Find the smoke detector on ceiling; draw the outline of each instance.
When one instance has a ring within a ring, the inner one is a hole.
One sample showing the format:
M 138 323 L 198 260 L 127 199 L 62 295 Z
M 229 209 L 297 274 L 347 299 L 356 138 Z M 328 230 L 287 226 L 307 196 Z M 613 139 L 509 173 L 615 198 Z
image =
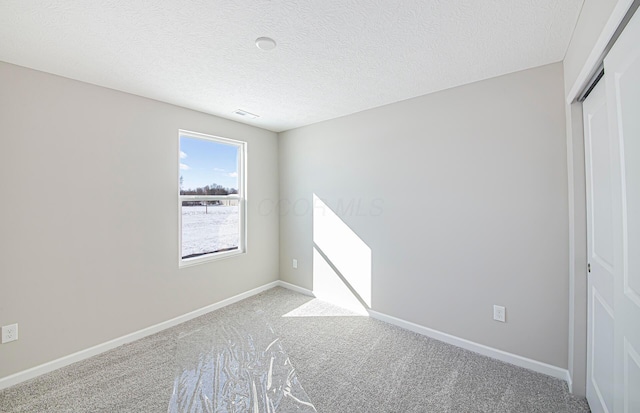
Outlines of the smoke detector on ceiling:
M 233 113 L 237 115 L 241 116 L 248 119 L 254 119 L 259 117 L 259 115 L 254 114 L 241 109 L 238 109 L 233 112 Z
M 272 39 L 268 37 L 260 37 L 256 39 L 255 43 L 258 48 L 266 51 L 274 49 L 276 46 L 276 42 Z

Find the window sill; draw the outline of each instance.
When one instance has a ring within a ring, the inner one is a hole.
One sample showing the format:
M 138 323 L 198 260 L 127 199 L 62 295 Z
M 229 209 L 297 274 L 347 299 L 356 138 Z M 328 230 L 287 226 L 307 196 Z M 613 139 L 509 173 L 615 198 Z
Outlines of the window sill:
M 238 249 L 236 250 L 214 253 L 202 256 L 185 259 L 179 258 L 179 268 L 183 268 L 207 263 L 233 257 L 240 255 L 246 254 L 246 250 Z

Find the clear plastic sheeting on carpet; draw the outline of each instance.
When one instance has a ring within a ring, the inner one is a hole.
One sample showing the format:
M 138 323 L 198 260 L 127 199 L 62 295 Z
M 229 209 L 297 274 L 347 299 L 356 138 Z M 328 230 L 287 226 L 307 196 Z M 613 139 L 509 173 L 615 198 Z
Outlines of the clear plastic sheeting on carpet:
M 264 318 L 259 315 L 244 324 L 234 322 L 223 325 L 204 326 L 193 331 L 181 334 L 177 343 L 177 369 L 173 391 L 168 409 L 168 413 L 197 413 L 204 412 L 227 413 L 240 413 L 317 412 L 298 380 L 295 369 L 273 330 Z

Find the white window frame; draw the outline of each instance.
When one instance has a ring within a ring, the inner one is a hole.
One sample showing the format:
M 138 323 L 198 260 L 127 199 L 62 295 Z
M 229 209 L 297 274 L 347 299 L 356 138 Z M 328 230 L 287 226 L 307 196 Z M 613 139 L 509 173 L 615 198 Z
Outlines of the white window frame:
M 177 178 L 178 198 L 178 260 L 180 268 L 204 263 L 231 257 L 246 253 L 246 160 L 247 142 L 180 129 L 179 128 L 178 135 L 178 147 L 177 162 L 178 174 Z M 180 195 L 180 137 L 182 136 L 236 146 L 239 150 L 238 163 L 238 183 L 237 194 L 229 195 Z M 182 256 L 182 201 L 201 201 L 232 200 L 238 200 L 239 212 L 239 237 L 238 248 L 234 250 L 209 253 L 205 255 L 183 259 Z

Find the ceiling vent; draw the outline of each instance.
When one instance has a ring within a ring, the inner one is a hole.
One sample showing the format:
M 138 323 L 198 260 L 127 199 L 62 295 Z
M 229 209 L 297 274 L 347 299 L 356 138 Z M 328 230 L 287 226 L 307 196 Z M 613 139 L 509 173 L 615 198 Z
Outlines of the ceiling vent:
M 241 116 L 248 119 L 254 119 L 259 117 L 259 115 L 254 114 L 241 109 L 238 109 L 233 112 L 233 113 L 237 115 Z

